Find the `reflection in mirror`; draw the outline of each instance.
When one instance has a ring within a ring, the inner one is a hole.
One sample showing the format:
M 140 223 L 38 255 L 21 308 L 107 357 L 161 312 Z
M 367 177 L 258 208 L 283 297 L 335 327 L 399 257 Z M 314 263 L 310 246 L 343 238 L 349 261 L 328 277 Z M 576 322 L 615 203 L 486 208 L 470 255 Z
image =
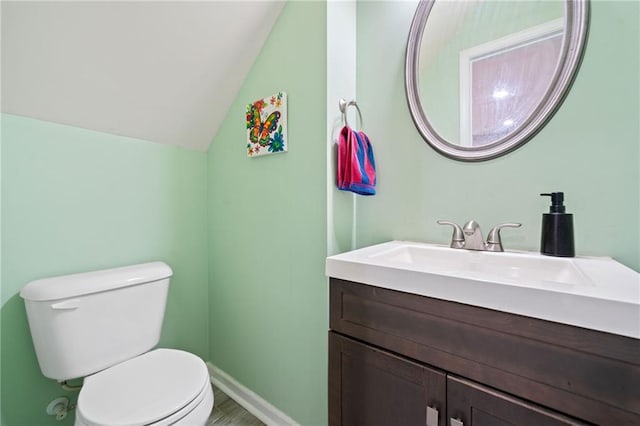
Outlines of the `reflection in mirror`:
M 512 133 L 523 123 L 523 119 L 531 115 L 544 96 L 552 80 L 561 50 L 563 19 L 557 19 L 540 25 L 460 52 L 460 144 L 466 146 L 480 146 L 492 143 Z
M 486 1 L 482 0 L 444 1 L 424 0 L 419 3 L 412 25 L 407 49 L 406 84 L 408 101 L 416 125 L 427 141 L 443 154 L 461 160 L 474 161 L 493 158 L 511 150 L 528 140 L 550 117 L 564 97 L 577 70 L 586 38 L 587 0 Z

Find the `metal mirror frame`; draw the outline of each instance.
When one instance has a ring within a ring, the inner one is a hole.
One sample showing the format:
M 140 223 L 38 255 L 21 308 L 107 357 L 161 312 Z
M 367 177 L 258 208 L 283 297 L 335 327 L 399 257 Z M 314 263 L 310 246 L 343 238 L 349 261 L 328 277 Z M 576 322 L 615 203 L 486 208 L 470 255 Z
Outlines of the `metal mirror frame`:
M 493 143 L 479 147 L 464 147 L 451 143 L 438 134 L 427 117 L 421 103 L 418 88 L 419 55 L 424 31 L 429 15 L 436 0 L 420 0 L 411 25 L 407 44 L 405 68 L 405 86 L 408 105 L 415 125 L 427 143 L 441 154 L 455 160 L 471 162 L 490 160 L 506 154 L 518 148 L 528 141 L 545 126 L 559 108 L 568 93 L 578 71 L 587 41 L 589 17 L 589 0 L 565 0 L 564 32 L 560 57 L 554 73 L 554 77 L 546 93 L 534 111 L 518 129 Z

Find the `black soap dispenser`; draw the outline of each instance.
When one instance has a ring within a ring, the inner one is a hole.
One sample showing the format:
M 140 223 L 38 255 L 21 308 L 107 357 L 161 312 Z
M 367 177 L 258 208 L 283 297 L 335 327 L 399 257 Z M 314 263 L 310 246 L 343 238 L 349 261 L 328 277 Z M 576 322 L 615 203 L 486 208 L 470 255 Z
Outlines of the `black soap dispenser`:
M 573 223 L 573 215 L 565 212 L 564 199 L 564 192 L 541 193 L 540 196 L 551 196 L 551 204 L 549 213 L 544 213 L 542 218 L 541 245 L 540 251 L 544 255 L 563 257 L 575 257 Z

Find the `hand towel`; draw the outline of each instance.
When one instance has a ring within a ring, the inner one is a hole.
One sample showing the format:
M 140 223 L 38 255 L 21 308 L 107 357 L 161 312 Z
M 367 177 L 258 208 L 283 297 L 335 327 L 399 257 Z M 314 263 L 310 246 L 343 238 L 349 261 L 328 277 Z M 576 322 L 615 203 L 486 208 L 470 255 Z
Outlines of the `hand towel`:
M 338 148 L 338 174 L 337 185 L 340 190 L 347 190 L 362 195 L 375 195 L 376 175 L 374 154 L 372 145 L 367 135 L 361 131 L 357 132 L 345 125 L 340 133 Z

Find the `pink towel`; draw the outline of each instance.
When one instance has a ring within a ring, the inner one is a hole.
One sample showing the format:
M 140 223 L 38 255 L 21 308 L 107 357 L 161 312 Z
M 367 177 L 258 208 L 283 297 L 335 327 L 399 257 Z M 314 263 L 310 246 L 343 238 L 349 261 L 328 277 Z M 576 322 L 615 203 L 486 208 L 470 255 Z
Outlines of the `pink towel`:
M 357 132 L 346 126 L 341 129 L 338 146 L 338 178 L 337 185 L 340 190 L 347 190 L 362 195 L 375 195 L 376 175 L 374 154 L 371 143 L 367 135 L 363 131 Z

